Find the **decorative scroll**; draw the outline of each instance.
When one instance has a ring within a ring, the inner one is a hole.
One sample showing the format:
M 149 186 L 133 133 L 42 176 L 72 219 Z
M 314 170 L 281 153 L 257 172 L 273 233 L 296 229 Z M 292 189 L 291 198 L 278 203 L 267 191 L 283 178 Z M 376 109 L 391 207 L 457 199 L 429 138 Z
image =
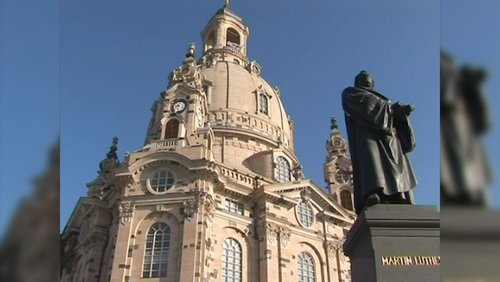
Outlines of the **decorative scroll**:
M 329 241 L 325 241 L 324 244 L 325 249 L 327 253 L 328 257 L 333 258 L 337 255 L 338 249 L 339 251 L 341 247 L 341 243 L 339 242 Z
M 183 202 L 183 206 L 181 210 L 181 214 L 183 215 L 185 219 L 191 219 L 197 211 L 197 202 L 193 199 L 191 200 L 187 200 Z
M 121 202 L 118 208 L 119 212 L 119 214 L 118 216 L 120 220 L 121 224 L 125 225 L 126 224 L 130 223 L 131 219 L 133 215 L 133 206 L 131 202 L 127 201 L 123 202 Z
M 183 206 L 181 210 L 181 214 L 183 214 L 185 219 L 189 219 L 193 217 L 199 211 L 199 207 L 203 207 L 203 209 L 206 215 L 212 217 L 215 211 L 215 202 L 210 194 L 206 192 L 200 192 L 195 194 L 194 198 L 183 202 Z
M 278 233 L 280 236 L 280 242 L 283 247 L 285 247 L 288 245 L 291 234 L 291 229 L 287 227 L 283 226 L 270 222 L 263 222 L 258 226 L 257 230 L 260 240 L 267 239 L 268 245 L 273 245 L 277 242 Z
M 287 227 L 283 226 L 281 226 L 279 232 L 280 230 L 280 241 L 283 247 L 287 247 L 291 234 L 291 229 Z

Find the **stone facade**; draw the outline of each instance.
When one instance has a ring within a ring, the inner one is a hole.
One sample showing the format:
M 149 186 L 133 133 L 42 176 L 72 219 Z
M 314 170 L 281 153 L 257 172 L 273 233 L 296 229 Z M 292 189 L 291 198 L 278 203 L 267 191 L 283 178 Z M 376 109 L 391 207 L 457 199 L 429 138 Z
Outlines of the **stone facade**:
M 310 179 L 305 179 L 293 145 L 293 123 L 283 107 L 279 89 L 268 84 L 260 75 L 261 65 L 248 59 L 246 46 L 249 30 L 241 18 L 225 5 L 210 20 L 202 32 L 203 56 L 195 59 L 195 46 L 191 43 L 183 63 L 171 73 L 168 87 L 153 104 L 151 120 L 143 148 L 129 154 L 120 162 L 116 154 L 117 138 L 113 142 L 110 151 L 101 163 L 98 177 L 88 185 L 88 195 L 80 199 L 62 235 L 63 263 L 60 281 L 305 281 L 306 277 L 314 277 L 314 281 L 350 281 L 350 264 L 340 250 L 345 234 L 355 220 L 355 214 L 340 204 Z M 329 160 L 335 153 L 329 150 Z

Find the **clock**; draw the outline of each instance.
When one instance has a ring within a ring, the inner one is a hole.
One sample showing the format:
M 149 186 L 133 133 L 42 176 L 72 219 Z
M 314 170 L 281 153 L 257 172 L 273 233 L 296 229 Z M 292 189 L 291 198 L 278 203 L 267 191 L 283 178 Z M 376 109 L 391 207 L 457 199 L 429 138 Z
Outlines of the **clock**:
M 179 113 L 183 111 L 186 107 L 186 102 L 184 100 L 180 100 L 176 102 L 173 105 L 173 109 L 175 113 Z
M 346 183 L 351 180 L 350 179 L 351 177 L 349 172 L 345 171 L 346 170 L 338 169 L 335 176 L 337 182 L 340 183 Z

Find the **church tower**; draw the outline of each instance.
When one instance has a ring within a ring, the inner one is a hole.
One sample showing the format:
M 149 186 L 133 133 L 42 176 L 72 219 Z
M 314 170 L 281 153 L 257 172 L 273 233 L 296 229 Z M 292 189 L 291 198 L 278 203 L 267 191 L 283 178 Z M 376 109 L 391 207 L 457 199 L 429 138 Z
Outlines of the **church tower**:
M 279 89 L 270 85 L 261 75 L 261 65 L 248 58 L 247 47 L 249 28 L 227 3 L 209 21 L 201 33 L 203 44 L 198 58 L 195 44 L 190 44 L 181 65 L 170 73 L 168 86 L 153 103 L 152 114 L 143 147 L 127 155 L 120 161 L 117 154 L 118 139 L 114 139 L 109 152 L 101 163 L 97 178 L 88 184 L 88 195 L 80 199 L 62 235 L 62 281 L 337 281 L 350 281 L 350 264 L 341 251 L 345 231 L 353 224 L 355 213 L 341 206 L 312 181 L 304 176 L 294 149 L 292 122 L 283 105 Z
M 352 172 L 352 165 L 349 153 L 348 143 L 346 139 L 341 136 L 336 117 L 332 117 L 331 122 L 331 130 L 330 137 L 326 143 L 326 147 L 328 154 L 324 166 L 324 175 L 328 190 L 330 195 L 345 208 L 354 212 L 353 195 Z

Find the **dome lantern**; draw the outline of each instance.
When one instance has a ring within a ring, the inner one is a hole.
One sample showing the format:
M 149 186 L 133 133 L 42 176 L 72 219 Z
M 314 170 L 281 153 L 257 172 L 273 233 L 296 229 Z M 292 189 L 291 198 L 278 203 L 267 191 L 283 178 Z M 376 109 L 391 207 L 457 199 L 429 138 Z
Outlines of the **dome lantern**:
M 234 61 L 244 65 L 248 62 L 247 53 L 247 39 L 249 34 L 249 30 L 247 26 L 243 21 L 242 18 L 235 14 L 230 8 L 229 1 L 226 0 L 224 6 L 216 12 L 214 16 L 209 21 L 201 33 L 204 48 L 203 49 L 203 55 L 212 54 L 222 55 L 226 61 Z

